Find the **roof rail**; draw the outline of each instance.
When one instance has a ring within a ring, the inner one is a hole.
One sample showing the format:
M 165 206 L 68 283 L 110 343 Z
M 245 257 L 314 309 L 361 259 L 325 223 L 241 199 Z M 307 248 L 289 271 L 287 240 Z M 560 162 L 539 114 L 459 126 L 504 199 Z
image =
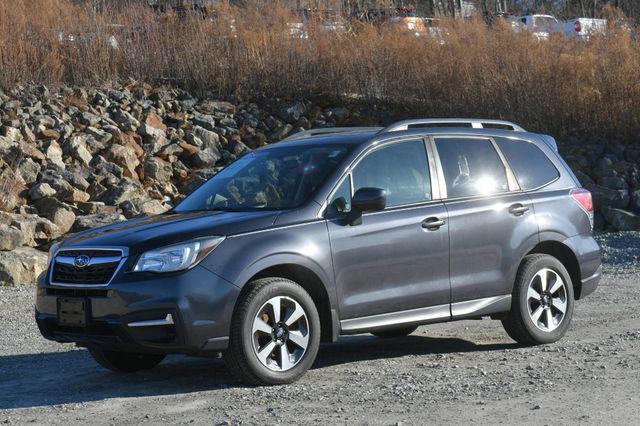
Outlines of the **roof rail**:
M 284 139 L 283 141 L 290 141 L 308 138 L 316 136 L 330 135 L 335 134 L 354 132 L 373 131 L 378 131 L 382 129 L 379 127 L 329 127 L 327 128 L 317 128 L 298 132 Z
M 407 130 L 412 127 L 420 127 L 420 125 L 427 125 L 434 126 L 443 125 L 443 127 L 451 127 L 451 125 L 460 124 L 469 125 L 473 128 L 481 129 L 484 128 L 492 128 L 495 126 L 503 126 L 509 128 L 514 131 L 523 132 L 526 130 L 510 121 L 483 119 L 470 119 L 446 118 L 444 119 L 414 119 L 401 121 L 390 125 L 381 130 L 380 133 L 382 133 Z

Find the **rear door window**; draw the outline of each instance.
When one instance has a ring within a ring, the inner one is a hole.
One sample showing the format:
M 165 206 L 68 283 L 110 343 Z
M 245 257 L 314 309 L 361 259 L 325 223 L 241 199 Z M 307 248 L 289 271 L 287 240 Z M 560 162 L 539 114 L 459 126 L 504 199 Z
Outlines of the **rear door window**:
M 504 165 L 490 140 L 481 138 L 449 137 L 435 137 L 435 143 L 440 159 L 447 189 L 447 198 L 453 198 L 495 194 L 509 191 L 508 179 Z
M 496 142 L 506 158 L 517 179 L 518 183 L 523 190 L 529 190 L 541 187 L 555 180 L 559 177 L 559 173 L 557 169 L 545 154 L 534 144 L 528 141 L 503 138 L 495 138 Z

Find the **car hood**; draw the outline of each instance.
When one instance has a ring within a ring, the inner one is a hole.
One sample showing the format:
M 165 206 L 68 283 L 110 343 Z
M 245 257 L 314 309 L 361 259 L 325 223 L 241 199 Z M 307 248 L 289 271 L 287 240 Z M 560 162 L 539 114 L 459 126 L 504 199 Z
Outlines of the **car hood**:
M 168 213 L 121 222 L 75 234 L 64 241 L 61 248 L 86 247 L 127 247 L 130 254 L 136 254 L 151 249 L 202 237 L 218 235 L 229 235 L 262 229 L 273 225 L 278 214 L 272 211 L 254 212 L 198 211 L 200 212 Z

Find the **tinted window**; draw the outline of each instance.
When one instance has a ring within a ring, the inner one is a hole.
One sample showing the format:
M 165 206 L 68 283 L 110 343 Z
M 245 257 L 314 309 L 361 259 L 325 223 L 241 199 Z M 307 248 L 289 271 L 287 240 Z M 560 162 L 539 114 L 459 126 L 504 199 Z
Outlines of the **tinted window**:
M 437 138 L 435 140 L 445 178 L 447 189 L 447 196 L 450 198 L 491 194 L 509 191 L 506 171 L 502 162 L 490 141 L 486 139 Z
M 351 195 L 351 189 L 350 180 L 347 176 L 343 181 L 336 190 L 330 199 L 328 205 L 329 212 L 336 213 L 344 213 L 350 211 Z
M 514 140 L 502 138 L 496 138 L 496 142 L 507 159 L 511 168 L 513 171 L 520 186 L 523 190 L 527 190 L 540 187 L 556 179 L 559 175 L 558 171 L 548 158 L 535 144 L 521 140 Z
M 257 150 L 242 157 L 224 169 L 199 188 L 174 209 L 179 212 L 199 210 L 240 210 L 285 209 L 299 206 L 310 197 L 342 160 L 348 150 L 346 146 L 334 145 L 299 145 Z
M 366 156 L 356 167 L 353 172 L 354 186 L 356 190 L 365 187 L 375 187 L 385 189 L 387 193 L 387 206 L 394 206 L 431 200 L 431 186 L 425 145 L 422 140 L 413 140 L 393 144 L 376 150 Z

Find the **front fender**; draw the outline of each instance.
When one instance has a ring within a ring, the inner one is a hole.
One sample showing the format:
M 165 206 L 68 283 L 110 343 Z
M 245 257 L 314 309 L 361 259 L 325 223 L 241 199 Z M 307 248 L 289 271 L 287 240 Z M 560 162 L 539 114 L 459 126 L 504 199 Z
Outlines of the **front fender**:
M 332 305 L 335 306 L 336 296 L 333 275 L 333 269 L 330 246 L 326 224 L 322 219 L 313 222 L 287 226 L 230 236 L 222 243 L 203 261 L 202 265 L 212 271 L 241 288 L 254 276 L 260 272 L 270 267 L 288 264 L 292 264 L 306 268 L 313 272 L 321 281 L 324 285 Z

